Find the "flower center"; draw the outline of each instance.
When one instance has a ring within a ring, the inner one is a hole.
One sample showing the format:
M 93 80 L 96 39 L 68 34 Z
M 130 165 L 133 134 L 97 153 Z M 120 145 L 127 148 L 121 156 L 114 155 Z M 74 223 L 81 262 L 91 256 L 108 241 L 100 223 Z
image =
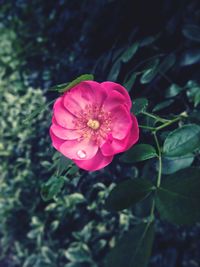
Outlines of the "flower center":
M 100 125 L 99 121 L 97 120 L 89 119 L 87 123 L 87 126 L 94 130 L 95 130 L 99 129 Z
M 111 113 L 108 111 L 106 111 L 102 108 L 94 104 L 90 104 L 92 105 L 87 105 L 84 109 L 80 111 L 76 114 L 75 127 L 80 133 L 81 135 L 80 140 L 86 139 L 90 139 L 100 146 L 106 139 L 108 135 L 111 131 Z M 83 159 L 83 157 L 82 153 L 78 152 L 82 155 L 78 155 L 79 157 L 82 156 Z

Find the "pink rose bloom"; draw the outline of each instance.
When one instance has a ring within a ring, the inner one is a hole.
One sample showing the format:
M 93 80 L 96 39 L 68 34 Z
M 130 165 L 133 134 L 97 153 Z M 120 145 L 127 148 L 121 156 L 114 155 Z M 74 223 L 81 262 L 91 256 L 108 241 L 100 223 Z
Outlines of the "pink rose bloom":
M 90 171 L 94 171 L 102 168 L 108 165 L 112 160 L 114 155 L 124 151 L 128 149 L 137 142 L 139 135 L 139 130 L 136 118 L 130 111 L 132 104 L 130 97 L 125 88 L 118 84 L 113 82 L 107 82 L 99 83 L 92 81 L 83 81 L 66 92 L 54 102 L 52 124 L 50 128 L 50 134 L 54 148 L 58 150 L 62 154 L 72 160 L 81 168 Z

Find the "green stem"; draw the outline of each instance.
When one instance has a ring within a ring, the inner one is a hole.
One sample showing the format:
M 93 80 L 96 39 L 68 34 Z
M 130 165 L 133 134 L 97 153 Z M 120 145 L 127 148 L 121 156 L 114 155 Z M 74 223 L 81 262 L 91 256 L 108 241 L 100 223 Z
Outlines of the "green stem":
M 153 132 L 154 137 L 158 153 L 159 165 L 158 174 L 156 183 L 156 187 L 159 188 L 161 183 L 162 171 L 162 159 L 161 148 L 157 137 L 156 132 Z M 155 197 L 152 202 L 152 204 L 150 212 L 150 220 L 152 221 L 154 220 L 155 204 Z
M 148 126 L 143 125 L 139 125 L 140 128 L 142 128 L 154 131 L 156 130 L 156 128 Z
M 179 115 L 179 116 L 172 120 L 168 121 L 167 121 L 162 125 L 156 128 L 145 126 L 140 125 L 142 126 L 139 127 L 144 128 L 152 130 L 152 131 L 156 145 L 158 154 L 159 165 L 158 166 L 158 174 L 156 183 L 156 187 L 159 188 L 161 184 L 162 172 L 162 154 L 161 149 L 156 133 L 157 131 L 166 127 L 180 120 L 184 117 L 188 117 L 186 116 L 188 115 L 183 113 Z M 154 220 L 155 204 L 155 198 L 153 198 L 152 203 L 152 204 L 149 217 L 151 222 Z M 151 117 L 155 115 L 150 114 L 151 116 Z M 145 115 L 147 115 L 146 113 Z
M 141 128 L 147 129 L 152 131 L 153 133 L 158 131 L 176 122 L 177 122 L 183 118 L 183 116 L 179 116 L 174 119 L 172 120 L 165 120 L 167 121 L 163 124 L 155 128 L 153 127 L 143 125 L 139 125 L 140 129 Z
M 155 197 L 152 201 L 152 204 L 150 212 L 150 221 L 153 221 L 154 219 L 155 203 Z
M 155 131 L 154 133 L 153 133 L 157 148 L 158 152 L 159 165 L 158 169 L 159 167 L 158 172 L 157 182 L 156 184 L 157 188 L 160 187 L 162 172 L 162 159 L 161 150 L 158 140 L 156 133 Z
M 180 116 L 176 118 L 167 122 L 160 126 L 156 128 L 156 132 L 174 123 L 180 120 L 181 119 L 183 118 Z
M 149 113 L 145 111 L 144 111 L 141 113 L 156 120 L 164 123 L 169 122 L 169 120 L 165 119 L 153 114 Z

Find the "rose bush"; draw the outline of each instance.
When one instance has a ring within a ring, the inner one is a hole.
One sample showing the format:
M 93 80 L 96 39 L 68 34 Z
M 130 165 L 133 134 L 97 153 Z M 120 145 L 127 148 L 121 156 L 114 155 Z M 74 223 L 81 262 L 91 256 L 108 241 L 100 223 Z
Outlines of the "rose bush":
M 128 149 L 137 142 L 139 135 L 139 130 L 137 120 L 135 116 L 130 111 L 132 104 L 130 97 L 125 88 L 118 84 L 113 82 L 108 82 L 98 83 L 94 81 L 82 81 L 65 93 L 54 102 L 52 124 L 50 128 L 50 134 L 54 148 L 67 157 L 71 159 L 81 168 L 90 171 L 94 171 L 102 168 L 109 164 L 112 160 L 114 155 Z

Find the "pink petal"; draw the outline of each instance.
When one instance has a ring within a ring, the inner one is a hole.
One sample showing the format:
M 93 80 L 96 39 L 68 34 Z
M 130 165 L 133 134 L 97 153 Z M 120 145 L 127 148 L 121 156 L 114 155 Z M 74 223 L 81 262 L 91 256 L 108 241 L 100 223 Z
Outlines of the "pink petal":
M 54 115 L 57 123 L 61 126 L 65 128 L 71 129 L 75 129 L 75 122 L 77 118 L 67 110 L 66 109 L 63 105 L 62 101 L 62 97 L 59 97 L 54 104 L 53 111 L 54 109 Z
M 117 139 L 123 139 L 126 137 L 132 126 L 132 121 L 130 112 L 128 111 L 127 110 L 125 106 L 119 105 L 121 106 L 119 106 L 115 108 L 110 111 L 111 113 L 112 118 L 111 119 L 111 132 L 113 137 Z
M 54 134 L 51 129 L 50 127 L 50 131 L 49 131 L 52 142 L 53 147 L 57 150 L 59 151 L 60 146 L 64 143 L 64 140 L 61 139 L 54 135 Z
M 101 148 L 102 154 L 105 156 L 109 156 L 117 154 L 122 152 L 126 150 L 126 145 L 124 141 L 124 143 L 120 142 L 123 140 L 119 140 L 113 139 L 113 141 L 110 141 L 110 140 L 104 143 L 104 144 Z
M 101 148 L 103 155 L 108 156 L 123 152 L 123 151 L 127 150 L 138 141 L 139 137 L 139 130 L 138 123 L 136 117 L 131 114 L 132 120 L 132 126 L 127 136 L 122 140 L 115 139 L 106 141 L 106 142 Z
M 103 155 L 100 150 L 99 150 L 95 156 L 89 160 L 81 160 L 83 161 L 78 160 L 74 160 L 75 164 L 79 165 L 77 166 L 85 170 L 91 171 L 95 171 L 103 168 L 109 164 L 112 161 L 113 157 L 114 156 L 103 156 Z
M 126 150 L 130 148 L 132 146 L 138 141 L 139 137 L 139 129 L 138 122 L 136 118 L 133 114 L 131 114 L 132 122 L 132 127 L 130 131 L 128 136 L 126 138 Z
M 107 95 L 105 90 L 101 88 L 100 84 L 96 82 L 92 81 L 83 81 L 64 94 L 64 106 L 73 114 L 78 116 L 83 110 L 87 109 L 87 107 L 93 104 L 94 106 L 94 104 L 98 107 L 102 105 L 103 102 Z
M 66 141 L 59 147 L 59 151 L 65 156 L 71 159 L 80 160 L 86 160 L 90 159 L 95 156 L 96 152 L 97 154 L 98 146 L 92 140 L 86 139 L 84 139 L 80 141 L 76 140 L 70 140 Z
M 122 94 L 117 91 L 113 90 L 112 90 L 108 92 L 108 95 L 103 104 L 103 107 L 105 111 L 109 111 L 114 108 L 119 106 L 120 105 L 124 105 L 125 107 L 126 103 L 126 99 Z
M 124 87 L 119 84 L 112 82 L 109 81 L 101 83 L 101 87 L 102 86 L 106 89 L 108 94 L 109 94 L 109 92 L 117 91 L 118 92 L 123 96 L 124 96 L 125 100 L 126 100 L 126 104 L 129 109 L 129 111 L 132 105 L 132 103 L 129 95 L 127 91 Z
M 67 129 L 60 126 L 56 123 L 53 123 L 50 128 L 51 128 L 51 130 L 55 136 L 64 140 L 74 140 L 81 137 L 80 131 L 76 130 Z

